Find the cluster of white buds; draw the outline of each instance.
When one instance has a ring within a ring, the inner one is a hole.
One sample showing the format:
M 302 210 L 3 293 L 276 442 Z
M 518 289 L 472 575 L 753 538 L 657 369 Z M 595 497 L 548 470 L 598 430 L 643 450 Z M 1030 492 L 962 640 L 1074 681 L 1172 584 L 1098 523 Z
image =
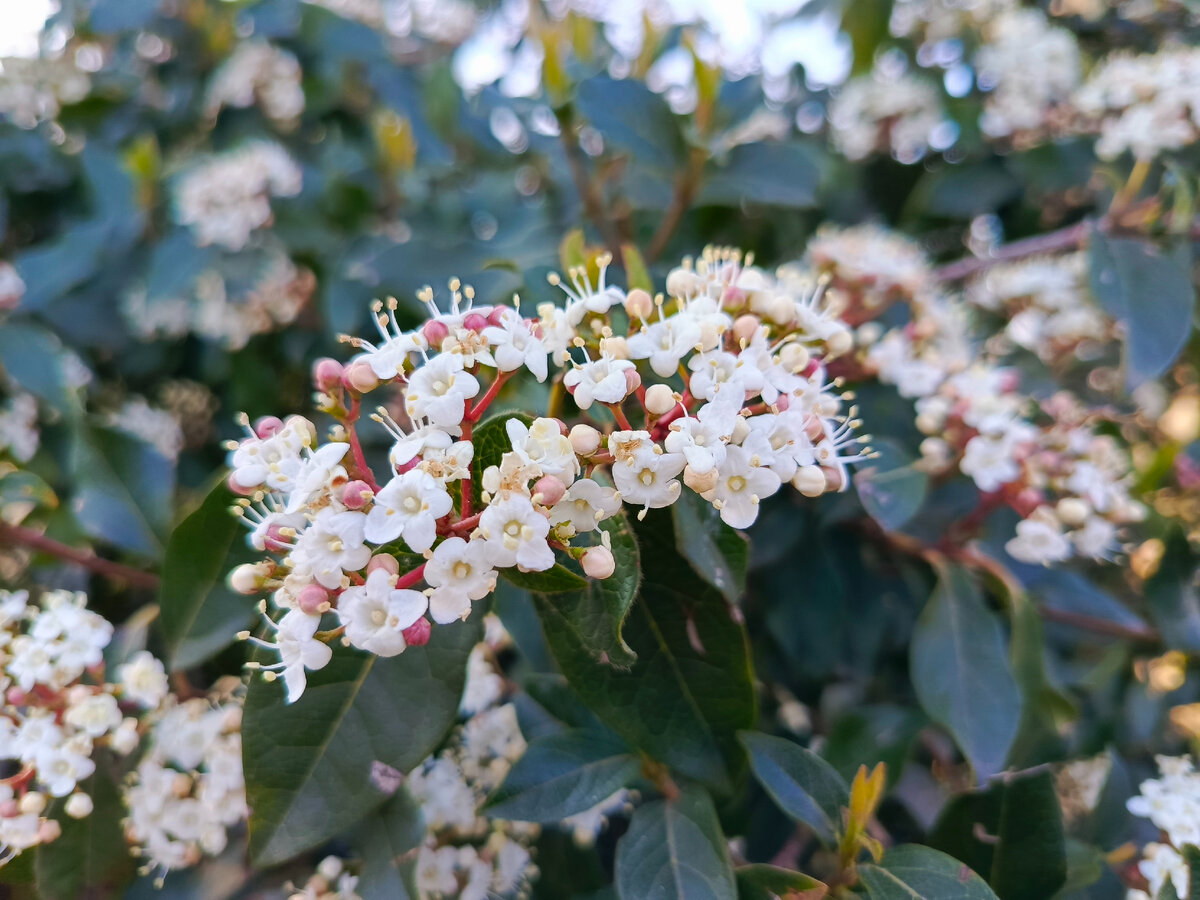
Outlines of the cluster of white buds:
M 335 856 L 328 856 L 319 863 L 315 872 L 300 886 L 290 885 L 289 900 L 362 900 L 356 892 L 358 878 L 348 871 L 343 860 Z
M 11 57 L 0 59 L 0 117 L 23 129 L 32 129 L 39 123 L 56 118 L 62 106 L 81 102 L 91 91 L 91 81 L 87 73 L 78 67 L 69 54 L 56 57 L 31 58 Z
M 1018 6 L 1017 0 L 898 0 L 893 4 L 890 22 L 891 33 L 898 37 L 915 37 L 929 43 L 958 39 L 964 32 L 977 29 L 1003 13 Z
M 920 74 L 908 71 L 896 77 L 876 71 L 851 80 L 838 91 L 830 105 L 829 118 L 833 143 L 848 160 L 860 160 L 877 153 L 889 153 L 902 163 L 913 163 L 921 159 L 937 140 L 939 129 L 946 120 L 936 83 Z
M 31 394 L 21 392 L 13 394 L 0 409 L 0 452 L 8 455 L 18 462 L 28 462 L 37 451 L 40 441 L 40 433 L 38 427 L 38 407 L 36 398 Z
M 146 751 L 122 792 L 128 815 L 125 824 L 126 837 L 137 855 L 144 859 L 143 873 L 154 873 L 160 884 L 168 871 L 195 865 L 205 855 L 218 855 L 227 845 L 227 830 L 245 819 L 247 814 L 241 755 L 241 700 L 235 696 L 218 703 L 199 697 L 165 707 L 153 726 Z
M 1084 129 L 1100 133 L 1095 152 L 1102 158 L 1112 160 L 1128 149 L 1139 160 L 1151 160 L 1160 154 L 1193 145 L 1200 139 L 1200 92 L 1195 88 L 1200 82 L 1200 49 L 1189 47 L 1163 48 L 1154 54 L 1133 55 L 1122 53 L 1112 55 L 1097 68 L 1074 97 L 1074 104 L 1085 120 Z
M 1143 849 L 1143 858 L 1137 867 L 1148 883 L 1149 892 L 1130 891 L 1128 900 L 1148 900 L 1159 897 L 1163 886 L 1170 882 L 1177 897 L 1189 897 L 1189 872 L 1187 863 L 1179 851 L 1186 845 L 1200 846 L 1200 774 L 1195 771 L 1191 757 L 1158 756 L 1160 778 L 1144 781 L 1140 787 L 1140 794 L 1127 800 L 1127 808 L 1132 814 L 1147 818 L 1163 833 L 1166 843 L 1149 843 Z
M 296 196 L 302 188 L 302 171 L 283 148 L 272 142 L 257 140 L 194 165 L 179 178 L 174 194 L 176 219 L 180 224 L 190 227 L 200 245 L 216 244 L 234 251 L 244 248 L 255 230 L 269 224 L 272 218 L 271 198 Z
M 233 571 L 231 584 L 242 593 L 272 593 L 267 640 L 254 638 L 281 655 L 266 674 L 282 673 L 293 701 L 305 687 L 305 672 L 327 664 L 333 635 L 360 649 L 387 657 L 428 640 L 431 626 L 460 620 L 493 589 L 500 569 L 543 571 L 555 565 L 555 551 L 571 555 L 591 578 L 608 578 L 616 567 L 606 523 L 625 503 L 645 513 L 677 502 L 686 486 L 711 503 L 730 527 L 750 527 L 762 502 L 788 481 L 808 497 L 848 487 L 847 465 L 863 458 L 853 408 L 845 416 L 836 383 L 826 376 L 825 361 L 853 346 L 847 327 L 822 302 L 822 291 L 798 293 L 792 281 L 755 268 L 736 251 L 710 250 L 670 272 L 665 295 L 613 287 L 606 282 L 607 256 L 598 257 L 594 282 L 584 266 L 551 280 L 566 293 L 565 307 L 544 303 L 530 319 L 515 305 L 476 305 L 472 289 L 452 280 L 449 309 L 439 309 L 429 288 L 419 294 L 430 315 L 415 331 L 399 327 L 396 300 L 374 304 L 378 340 L 346 339 L 361 351 L 346 366 L 324 359 L 313 367 L 320 408 L 341 421 L 328 443 L 318 444 L 315 426 L 303 418 L 259 420 L 242 441 L 230 443 L 230 487 L 244 498 L 237 510 L 251 527 L 250 543 L 277 556 Z M 507 452 L 481 472 L 473 436 L 487 409 L 513 377 L 549 378 L 551 363 L 562 370 L 553 389 L 580 413 L 572 426 L 559 417 L 510 415 L 503 422 Z M 365 460 L 356 429 L 365 393 L 393 385 L 400 394 L 399 422 L 382 405 L 372 417 L 392 438 L 387 478 L 379 483 Z M 321 632 L 321 617 L 332 611 L 339 623 L 332 633 Z M 404 553 L 426 558 L 402 572 Z
M 283 125 L 291 124 L 302 114 L 305 107 L 305 97 L 301 84 L 301 69 L 295 55 L 263 41 L 242 41 L 213 75 L 207 90 L 205 103 L 207 114 L 215 117 L 223 107 L 248 108 L 257 102 L 267 117 Z
M 830 280 L 830 291 L 836 293 L 847 308 L 842 310 L 842 316 L 855 326 L 877 316 L 893 302 L 908 302 L 931 291 L 932 279 L 928 258 L 915 241 L 876 224 L 864 224 L 851 227 L 821 226 L 806 247 L 806 258 L 812 269 Z
M 139 745 L 138 716 L 158 706 L 169 693 L 163 665 L 148 652 L 141 652 L 119 667 L 116 683 L 107 681 L 103 653 L 114 633 L 111 623 L 85 608 L 86 596 L 66 591 L 47 591 L 32 603 L 27 591 L 0 591 L 0 740 L 0 761 L 17 772 L 0 780 L 0 865 L 32 846 L 57 838 L 60 824 L 46 815 L 50 798 L 65 798 L 64 813 L 78 819 L 92 813 L 92 798 L 78 787 L 96 771 L 95 751 L 103 746 L 119 755 L 127 755 Z
M 1080 252 L 1059 256 L 1044 256 L 994 265 L 967 283 L 965 299 L 979 309 L 1003 317 L 1003 331 L 987 341 L 988 351 L 999 356 L 1007 355 L 1016 347 L 1035 353 L 1044 364 L 1055 364 L 1094 360 L 1117 335 L 1117 326 L 1093 301 L 1087 284 L 1088 266 L 1086 254 Z

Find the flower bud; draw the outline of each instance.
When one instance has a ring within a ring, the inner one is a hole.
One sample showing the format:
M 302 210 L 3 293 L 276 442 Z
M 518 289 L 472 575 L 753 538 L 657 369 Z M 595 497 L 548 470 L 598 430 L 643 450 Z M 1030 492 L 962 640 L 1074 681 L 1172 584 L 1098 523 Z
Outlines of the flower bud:
M 568 437 L 574 451 L 577 455 L 585 457 L 590 456 L 598 450 L 601 442 L 601 434 L 596 428 L 586 424 L 578 424 L 571 428 Z
M 347 386 L 360 393 L 366 393 L 378 387 L 380 382 L 369 364 L 361 361 L 353 363 L 345 369 L 344 382 Z
M 508 313 L 512 311 L 512 308 L 504 304 L 497 304 L 487 316 L 487 322 L 491 325 L 499 327 Z
M 423 646 L 428 643 L 431 635 L 432 627 L 428 619 L 422 617 L 401 632 L 408 646 Z
M 645 405 L 648 412 L 656 416 L 664 415 L 676 406 L 677 402 L 673 392 L 668 385 L 659 383 L 650 386 L 646 391 L 645 400 Z
M 463 320 L 463 327 L 474 332 L 480 332 L 489 325 L 487 320 L 481 313 L 473 312 L 466 315 Z
M 344 368 L 340 362 L 331 358 L 321 358 L 314 364 L 312 372 L 314 386 L 318 391 L 329 392 L 340 386 L 342 377 L 344 373 Z
M 286 552 L 290 545 L 284 532 L 285 526 L 274 524 L 268 527 L 264 541 L 264 549 L 273 552 Z
M 707 472 L 702 474 L 697 473 L 690 465 L 685 465 L 683 472 L 683 481 L 689 488 L 702 495 L 714 489 L 717 484 L 719 476 L 716 468 L 711 469 Z
M 317 865 L 317 873 L 330 884 L 334 883 L 341 874 L 343 870 L 343 863 L 337 856 L 327 856 Z
M 37 834 L 40 843 L 50 843 L 56 840 L 61 836 L 62 831 L 60 823 L 53 819 L 47 819 L 39 824 Z
M 0 801 L 0 818 L 11 818 L 19 815 L 20 811 L 18 802 L 13 799 Z
M 444 322 L 437 320 L 429 320 L 422 326 L 421 333 L 424 338 L 431 347 L 440 348 L 442 343 L 449 336 L 449 330 L 447 326 Z
M 622 336 L 613 336 L 615 337 L 602 338 L 599 343 L 600 351 L 610 356 L 615 359 L 621 359 L 628 360 L 630 357 L 627 339 Z
M 236 481 L 232 472 L 226 480 L 226 485 L 232 493 L 242 496 L 251 496 L 258 490 L 258 486 L 246 486 L 241 484 Z
M 266 416 L 257 420 L 253 427 L 255 434 L 261 439 L 269 438 L 283 428 L 285 423 L 276 416 Z
M 799 467 L 791 483 L 801 494 L 807 497 L 817 497 L 823 494 L 826 488 L 826 479 L 821 469 L 815 465 Z
M 355 480 L 347 483 L 342 492 L 342 502 L 348 509 L 355 510 L 363 508 L 374 496 L 373 491 L 363 480 Z
M 615 571 L 615 559 L 611 551 L 603 546 L 594 546 L 585 551 L 580 561 L 581 566 L 588 577 L 601 580 L 609 578 Z
M 733 324 L 733 332 L 734 336 L 739 342 L 743 340 L 748 341 L 752 340 L 761 323 L 758 317 L 748 314 L 737 317 Z
M 551 475 L 542 476 L 534 485 L 533 494 L 541 496 L 541 504 L 548 507 L 553 506 L 559 502 L 566 491 L 566 486 L 558 477 Z
M 640 375 L 635 368 L 625 369 L 624 373 L 626 384 L 626 395 L 632 394 L 641 386 L 642 380 Z
M 673 269 L 669 272 L 666 282 L 667 293 L 673 297 L 687 297 L 703 285 L 703 279 L 693 271 L 681 267 Z
M 1056 507 L 1056 512 L 1059 519 L 1066 526 L 1080 526 L 1086 521 L 1090 511 L 1088 504 L 1082 499 L 1075 497 L 1066 497 L 1059 501 Z
M 828 468 L 821 468 L 826 482 L 826 488 L 828 491 L 835 492 L 843 490 L 846 486 L 846 481 L 844 473 L 840 470 Z
M 261 589 L 262 581 L 266 577 L 265 566 L 261 563 L 255 564 L 242 564 L 233 569 L 228 576 L 228 583 L 231 589 L 237 593 L 246 595 L 255 594 Z
M 853 339 L 849 332 L 845 330 L 841 330 L 834 333 L 827 338 L 826 343 L 830 357 L 834 357 L 843 355 L 851 350 L 853 346 Z
M 795 301 L 789 295 L 781 294 L 772 298 L 767 308 L 767 315 L 775 322 L 780 325 L 786 325 L 791 323 L 795 317 L 796 311 Z
M 91 814 L 93 810 L 93 802 L 91 797 L 85 793 L 77 792 L 70 795 L 67 800 L 65 806 L 65 811 L 68 816 L 75 819 L 80 819 L 85 818 Z
M 139 740 L 136 720 L 131 717 L 123 720 L 120 726 L 112 732 L 109 738 L 109 747 L 119 755 L 126 756 L 137 747 Z
M 636 288 L 628 292 L 624 301 L 624 308 L 631 319 L 648 319 L 654 311 L 654 304 L 651 295 L 643 289 Z
M 20 798 L 19 803 L 20 812 L 25 815 L 40 815 L 45 809 L 47 804 L 45 795 L 36 791 L 29 791 Z
M 307 614 L 312 615 L 322 614 L 330 608 L 328 591 L 320 585 L 314 583 L 305 586 L 296 594 L 296 602 L 298 607 Z
M 26 692 L 15 686 L 9 688 L 5 695 L 7 702 L 14 706 L 19 706 L 23 705 L 28 701 Z
M 750 433 L 750 426 L 744 417 L 738 416 L 732 433 L 731 440 L 736 444 L 741 444 Z
M 779 353 L 780 362 L 787 370 L 793 373 L 801 372 L 808 365 L 810 358 L 809 352 L 804 345 L 796 342 L 792 342 L 785 345 Z
M 701 324 L 701 334 L 699 343 L 703 350 L 710 350 L 716 347 L 720 343 L 723 332 L 722 326 L 712 319 L 706 319 Z
M 394 557 L 385 553 L 373 555 L 365 568 L 368 575 L 376 570 L 381 569 L 392 575 L 399 575 L 399 561 Z

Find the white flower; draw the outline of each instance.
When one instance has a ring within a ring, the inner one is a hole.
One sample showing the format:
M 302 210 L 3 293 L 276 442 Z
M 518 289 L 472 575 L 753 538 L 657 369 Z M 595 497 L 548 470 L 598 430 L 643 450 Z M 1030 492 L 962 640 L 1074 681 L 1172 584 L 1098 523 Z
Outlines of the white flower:
M 516 565 L 526 571 L 543 571 L 554 566 L 554 555 L 547 542 L 549 520 L 537 511 L 527 497 L 513 493 L 492 503 L 481 515 L 479 527 L 489 546 L 495 565 L 502 567 Z
M 701 338 L 701 327 L 687 314 L 678 314 L 648 325 L 643 325 L 640 331 L 628 339 L 629 352 L 632 359 L 648 359 L 652 371 L 661 378 L 667 378 L 675 374 L 683 357 L 694 351 Z
M 963 473 L 973 478 L 980 491 L 993 492 L 1018 478 L 1020 474 L 1020 466 L 1014 456 L 1014 446 L 1005 436 L 995 437 L 981 434 L 973 437 L 967 442 L 960 468 Z
M 738 418 L 738 411 L 741 407 L 741 394 L 730 386 L 718 391 L 712 401 L 701 406 L 695 417 L 683 416 L 671 423 L 669 432 L 663 441 L 667 452 L 683 454 L 687 464 L 696 474 L 705 475 L 723 462 L 726 455 L 726 443 L 732 434 Z
M 607 354 L 603 354 L 595 360 L 590 360 L 583 364 L 576 364 L 565 373 L 563 383 L 570 390 L 579 409 L 586 410 L 595 402 L 613 404 L 621 402 L 628 395 L 628 384 L 624 371 L 636 368 L 629 360 L 615 359 Z
M 595 530 L 599 522 L 616 514 L 621 507 L 621 496 L 615 489 L 602 486 L 594 480 L 585 478 L 577 481 L 570 487 L 559 502 L 550 511 L 550 521 L 556 525 L 568 523 L 577 535 Z
M 158 706 L 166 696 L 169 690 L 168 682 L 163 663 L 147 651 L 140 651 L 119 667 L 118 678 L 121 685 L 123 698 L 134 702 L 148 709 Z
M 446 353 L 438 355 L 412 373 L 405 395 L 406 411 L 410 417 L 428 419 L 434 424 L 443 428 L 458 426 L 465 416 L 466 401 L 476 396 L 480 388 L 478 380 L 463 368 L 462 357 L 458 354 Z
M 761 392 L 763 385 L 762 373 L 752 361 L 722 350 L 712 350 L 692 356 L 687 364 L 692 373 L 689 384 L 692 395 L 700 400 L 712 400 L 721 386 L 728 384 L 730 391 L 751 394 Z
M 617 488 L 625 502 L 648 509 L 668 506 L 675 502 L 681 492 L 681 485 L 676 479 L 687 462 L 682 454 L 665 452 L 651 441 L 645 432 L 615 432 L 610 437 L 610 446 L 636 443 L 636 448 L 630 451 L 613 451 L 617 458 L 612 467 L 612 475 Z M 630 441 L 629 435 L 639 436 Z
M 45 750 L 38 754 L 37 761 L 38 780 L 45 786 L 48 793 L 54 797 L 65 797 L 74 790 L 78 782 L 91 776 L 95 769 L 95 763 L 90 759 L 91 745 L 90 740 L 76 738 L 50 749 Z
M 781 485 L 780 477 L 765 466 L 758 463 L 755 456 L 743 447 L 731 446 L 723 463 L 718 470 L 718 479 L 710 500 L 719 509 L 722 520 L 732 528 L 747 529 L 757 518 L 760 500 L 777 492 Z
M 459 537 L 449 537 L 434 549 L 432 556 L 425 564 L 424 579 L 434 590 L 429 602 L 431 616 L 437 624 L 446 624 L 470 615 L 471 601 L 482 599 L 495 588 L 496 576 L 490 543 L 482 540 L 467 541 Z
M 412 423 L 413 427 L 410 432 L 406 432 L 381 408 L 372 418 L 381 424 L 397 440 L 389 452 L 389 461 L 393 467 L 403 467 L 417 457 L 431 451 L 444 451 L 451 447 L 455 437 L 461 436 L 461 427 L 457 426 L 446 428 L 415 418 Z
M 110 693 L 88 693 L 78 702 L 72 702 L 64 717 L 64 722 L 77 730 L 83 732 L 96 739 L 119 726 L 123 718 L 116 700 Z
M 1005 546 L 1006 551 L 1014 558 L 1023 562 L 1047 564 L 1054 562 L 1061 562 L 1071 556 L 1071 543 L 1061 530 L 1061 526 L 1051 510 L 1047 507 L 1039 507 L 1030 517 L 1018 523 L 1016 527 L 1016 536 L 1008 541 Z
M 560 287 L 567 296 L 566 316 L 571 325 L 575 326 L 579 325 L 587 313 L 599 315 L 606 314 L 613 306 L 622 302 L 625 294 L 619 287 L 606 285 L 606 270 L 611 261 L 610 254 L 605 254 L 597 260 L 598 268 L 597 284 L 593 286 L 586 266 L 574 268 L 568 271 L 569 286 L 556 274 L 552 273 L 548 278 L 551 284 Z
M 349 449 L 349 443 L 331 443 L 323 446 L 299 461 L 292 459 L 287 460 L 284 465 L 295 463 L 294 468 L 289 476 L 292 487 L 284 513 L 293 514 L 301 511 L 314 494 L 326 486 L 333 474 L 340 469 L 339 464 Z
M 754 416 L 746 419 L 751 432 L 742 443 L 743 447 L 760 457 L 762 461 L 784 481 L 790 481 L 799 467 L 815 465 L 815 448 L 804 429 L 804 417 L 789 410 L 782 413 Z
M 306 670 L 318 670 L 327 665 L 332 656 L 332 650 L 328 645 L 317 639 L 315 635 L 320 625 L 320 617 L 308 615 L 300 610 L 291 610 L 279 621 L 276 628 L 276 647 L 281 659 L 277 667 L 282 668 L 287 692 L 287 702 L 291 703 L 299 699 L 306 687 Z
M 1089 516 L 1082 528 L 1069 532 L 1068 536 L 1079 554 L 1094 559 L 1111 559 L 1114 552 L 1119 549 L 1116 526 L 1107 520 L 1098 516 Z
M 569 439 L 563 434 L 557 421 L 549 418 L 536 418 L 530 426 L 526 426 L 520 419 L 513 417 L 505 421 L 505 428 L 513 450 L 525 465 L 538 467 L 543 474 L 559 478 L 568 486 L 580 472 L 580 465 Z
M 535 336 L 526 320 L 516 310 L 506 309 L 500 314 L 500 323 L 486 328 L 482 333 L 491 346 L 497 369 L 502 372 L 512 372 L 524 366 L 542 383 L 548 375 L 547 359 L 548 351 L 542 340 Z
M 329 506 L 319 512 L 310 525 L 298 538 L 292 552 L 292 558 L 297 568 L 309 569 L 318 583 L 331 590 L 342 586 L 343 572 L 361 570 L 370 559 L 371 549 L 364 545 L 367 516 L 355 511 L 338 512 Z
M 432 546 L 436 536 L 436 520 L 448 514 L 454 505 L 448 492 L 430 475 L 419 469 L 413 469 L 391 479 L 376 495 L 374 506 L 366 516 L 365 537 L 373 543 L 384 544 L 402 537 L 406 544 L 415 552 L 423 552 Z
M 365 584 L 353 586 L 343 591 L 338 600 L 337 614 L 340 622 L 346 627 L 345 634 L 352 645 L 381 657 L 395 656 L 403 651 L 407 645 L 402 632 L 417 621 L 425 612 L 428 604 L 425 595 L 418 591 L 395 588 L 393 577 L 380 568 L 368 574 Z

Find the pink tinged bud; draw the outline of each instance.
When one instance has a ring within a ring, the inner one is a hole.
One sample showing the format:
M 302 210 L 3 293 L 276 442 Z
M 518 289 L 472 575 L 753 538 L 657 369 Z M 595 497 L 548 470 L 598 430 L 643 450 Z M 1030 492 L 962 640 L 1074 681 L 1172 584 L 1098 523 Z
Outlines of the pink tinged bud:
M 642 379 L 636 369 L 631 368 L 624 370 L 626 385 L 626 395 L 634 393 L 642 384 Z
M 348 509 L 355 510 L 361 509 L 373 498 L 374 494 L 370 487 L 363 480 L 355 480 L 347 483 L 343 489 L 342 496 L 342 502 Z
M 733 324 L 733 332 L 735 339 L 750 341 L 754 336 L 760 326 L 760 320 L 755 316 L 747 314 L 738 317 Z
M 16 817 L 19 813 L 19 805 L 16 800 L 11 799 L 0 803 L 0 817 L 5 818 Z
M 37 835 L 41 843 L 49 843 L 54 841 L 61 835 L 62 831 L 61 826 L 57 820 L 53 819 L 46 819 L 39 824 Z
M 341 380 L 344 373 L 344 367 L 336 360 L 329 358 L 321 358 L 313 365 L 313 382 L 316 389 L 325 392 L 333 391 L 341 384 Z
M 428 619 L 420 618 L 414 624 L 403 630 L 402 634 L 407 645 L 417 647 L 426 645 L 430 639 L 432 628 L 431 624 Z
M 396 558 L 390 555 L 381 553 L 373 556 L 368 563 L 366 570 L 368 575 L 377 570 L 381 569 L 392 575 L 399 575 L 399 564 Z
M 259 438 L 264 439 L 273 435 L 283 428 L 284 424 L 282 420 L 275 416 L 265 416 L 255 422 L 254 427 L 254 432 Z
M 328 610 L 330 606 L 329 599 L 329 591 L 317 584 L 309 584 L 300 590 L 296 597 L 298 607 L 309 615 L 318 615 Z
M 786 394 L 781 394 L 776 401 L 776 407 L 781 411 L 786 411 L 790 405 L 790 395 Z
M 481 332 L 488 324 L 486 317 L 479 313 L 468 313 L 463 320 L 463 326 L 469 330 L 477 332 Z
M 601 435 L 599 431 L 590 425 L 580 423 L 572 427 L 569 433 L 569 440 L 576 454 L 586 457 L 592 455 L 599 449 L 601 441 Z
M 1017 513 L 1025 519 L 1032 514 L 1035 509 L 1042 505 L 1044 501 L 1040 492 L 1032 488 L 1024 488 L 1017 495 L 1012 504 Z
M 276 525 L 272 525 L 268 527 L 264 541 L 264 548 L 272 552 L 284 552 L 291 546 L 283 532 L 283 526 Z
M 565 493 L 566 487 L 562 481 L 555 476 L 547 475 L 539 479 L 534 485 L 534 494 L 541 494 L 541 504 L 549 507 L 557 504 Z
M 420 457 L 414 457 L 413 459 L 405 463 L 395 467 L 398 474 L 403 474 L 415 468 L 420 465 L 421 461 Z
M 825 430 L 822 420 L 817 416 L 813 415 L 807 421 L 805 425 L 805 433 L 809 440 L 816 442 L 822 440 L 825 436 Z
M 634 319 L 649 319 L 654 310 L 653 300 L 648 292 L 643 289 L 635 288 L 627 293 L 624 303 L 624 307 L 629 316 Z
M 10 705 L 19 706 L 24 704 L 27 697 L 26 692 L 17 687 L 12 687 L 5 694 L 7 701 Z
M 344 381 L 349 387 L 360 393 L 365 393 L 377 388 L 380 382 L 378 378 L 368 364 L 362 361 L 353 363 L 345 370 Z
M 511 309 L 508 305 L 500 304 L 492 309 L 487 318 L 488 323 L 494 326 L 500 326 L 504 318 Z
M 445 323 L 437 320 L 430 320 L 425 323 L 422 328 L 422 335 L 431 347 L 440 348 L 442 343 L 449 335 L 449 330 Z
M 595 546 L 585 552 L 580 561 L 585 574 L 594 579 L 608 579 L 615 571 L 615 558 L 610 550 L 602 546 Z
M 822 469 L 824 474 L 828 491 L 836 492 L 842 490 L 845 485 L 845 478 L 843 474 L 840 470 L 830 469 Z
M 246 496 L 254 494 L 259 486 L 248 487 L 236 482 L 232 473 L 225 482 L 231 492 L 239 495 Z
M 238 593 L 247 595 L 257 593 L 260 588 L 261 575 L 258 566 L 254 564 L 243 564 L 232 570 L 229 575 L 228 582 L 231 589 Z

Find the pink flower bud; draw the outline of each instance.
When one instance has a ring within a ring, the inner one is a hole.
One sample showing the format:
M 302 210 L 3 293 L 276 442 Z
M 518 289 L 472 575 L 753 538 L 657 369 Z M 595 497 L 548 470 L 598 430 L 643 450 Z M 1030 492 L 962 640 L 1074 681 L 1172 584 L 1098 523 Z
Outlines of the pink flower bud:
M 300 590 L 296 597 L 298 607 L 309 615 L 318 615 L 328 610 L 330 606 L 329 599 L 329 592 L 320 585 L 313 583 L 306 586 Z
M 547 475 L 539 479 L 534 485 L 533 493 L 541 496 L 541 503 L 549 508 L 560 501 L 566 490 L 564 483 L 557 476 Z
M 747 314 L 738 317 L 734 322 L 732 328 L 735 339 L 750 341 L 757 331 L 761 324 L 759 319 L 755 316 Z
M 496 326 L 500 326 L 505 316 L 511 311 L 511 307 L 503 304 L 498 304 L 492 309 L 487 318 L 489 324 Z
M 39 841 L 44 844 L 52 842 L 61 836 L 62 830 L 60 823 L 54 819 L 46 819 L 39 824 L 37 834 Z
M 626 385 L 626 394 L 632 394 L 641 386 L 642 380 L 636 369 L 631 368 L 624 370 Z
M 11 687 L 6 693 L 7 702 L 11 705 L 16 706 L 24 705 L 27 697 L 26 692 L 17 687 Z
M 424 618 L 420 618 L 414 624 L 403 630 L 402 634 L 407 645 L 417 647 L 426 645 L 430 639 L 432 627 L 430 621 Z
M 643 289 L 635 288 L 627 293 L 624 303 L 625 310 L 632 319 L 649 319 L 654 310 L 654 303 L 649 293 Z
M 463 320 L 463 326 L 467 329 L 476 332 L 480 332 L 487 327 L 488 323 L 487 319 L 479 313 L 472 313 L 466 315 Z
M 282 429 L 284 424 L 282 420 L 275 416 L 265 416 L 255 422 L 254 427 L 254 431 L 257 436 L 262 439 L 268 438 Z
M 449 330 L 445 323 L 438 320 L 429 320 L 422 326 L 422 335 L 431 347 L 440 348 L 442 343 L 449 336 Z
M 785 394 L 780 394 L 776 401 L 776 407 L 781 411 L 786 411 L 790 405 L 790 395 L 783 393 Z
M 368 563 L 366 569 L 368 575 L 377 570 L 381 569 L 393 575 L 399 575 L 399 564 L 395 557 L 384 553 L 373 555 Z
M 284 552 L 289 548 L 290 544 L 286 535 L 282 531 L 283 526 L 276 525 L 272 525 L 268 527 L 264 541 L 264 548 L 272 552 Z
M 833 492 L 842 490 L 845 485 L 845 477 L 841 471 L 836 469 L 822 468 L 826 480 L 827 490 Z
M 235 480 L 232 472 L 226 481 L 227 486 L 231 492 L 239 495 L 246 496 L 254 494 L 258 486 L 250 487 L 242 485 Z
M 403 474 L 415 468 L 420 465 L 421 461 L 420 457 L 414 457 L 414 458 L 405 463 L 395 467 L 397 474 Z
M 820 417 L 813 415 L 805 422 L 805 433 L 810 441 L 817 442 L 825 438 L 825 430 L 823 422 Z
M 368 364 L 360 361 L 351 364 L 345 371 L 343 381 L 347 386 L 360 393 L 365 393 L 371 391 L 379 385 L 379 379 Z
M 615 558 L 610 550 L 602 546 L 596 546 L 587 550 L 580 560 L 581 566 L 586 574 L 591 578 L 601 580 L 609 578 L 615 571 Z
M 16 800 L 11 799 L 0 803 L 0 817 L 5 818 L 16 817 L 19 813 L 19 805 Z
M 342 496 L 342 502 L 348 509 L 357 510 L 365 506 L 374 496 L 373 491 L 363 480 L 355 480 L 347 483 L 343 489 Z
M 321 358 L 314 364 L 312 372 L 313 382 L 316 389 L 325 392 L 333 391 L 341 384 L 344 368 L 339 361 L 330 358 Z
M 747 297 L 746 291 L 740 288 L 729 286 L 724 289 L 722 296 L 722 306 L 725 307 L 735 308 L 743 305 Z

